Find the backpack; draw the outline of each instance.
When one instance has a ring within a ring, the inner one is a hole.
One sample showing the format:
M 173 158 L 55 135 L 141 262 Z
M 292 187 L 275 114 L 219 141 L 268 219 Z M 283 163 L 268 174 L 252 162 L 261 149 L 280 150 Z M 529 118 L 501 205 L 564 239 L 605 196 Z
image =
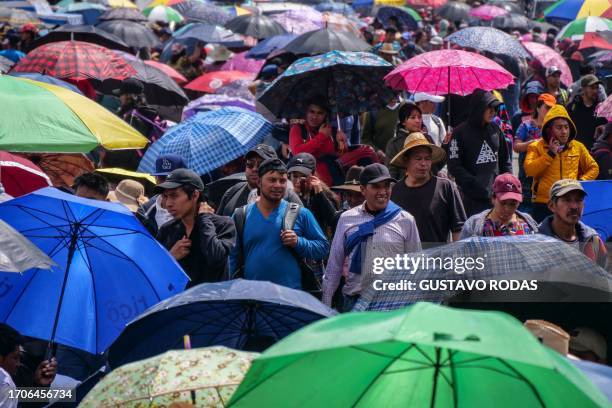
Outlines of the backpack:
M 288 247 L 292 255 L 297 261 L 301 271 L 301 285 L 303 290 L 320 299 L 322 298 L 322 286 L 314 271 L 306 261 L 294 249 Z M 231 279 L 244 278 L 244 261 L 243 238 L 246 219 L 246 205 L 236 209 L 234 216 L 234 220 L 236 228 L 239 248 L 238 263 L 239 265 Z M 296 219 L 300 211 L 301 206 L 296 203 L 289 203 L 283 216 L 282 230 L 292 230 L 295 224 Z

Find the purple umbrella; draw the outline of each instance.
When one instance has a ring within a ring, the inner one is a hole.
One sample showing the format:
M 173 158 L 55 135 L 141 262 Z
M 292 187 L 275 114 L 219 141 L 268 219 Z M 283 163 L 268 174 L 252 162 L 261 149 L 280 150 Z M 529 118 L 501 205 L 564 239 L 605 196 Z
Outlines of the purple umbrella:
M 252 111 L 255 111 L 255 102 L 253 98 L 249 100 L 237 97 L 220 94 L 208 94 L 190 102 L 185 108 L 183 112 L 183 120 L 187 119 L 202 111 L 216 110 L 222 107 L 228 106 L 232 106 L 241 108 Z
M 298 34 L 302 34 L 310 31 L 314 31 L 323 28 L 322 14 L 318 12 L 319 17 L 317 21 L 316 16 L 313 12 L 305 11 L 295 10 L 273 15 L 271 18 L 283 26 L 289 33 Z
M 255 73 L 258 74 L 265 62 L 265 60 L 260 60 L 250 59 L 245 56 L 247 52 L 243 52 L 235 55 L 222 65 L 220 70 L 229 71 L 238 71 Z

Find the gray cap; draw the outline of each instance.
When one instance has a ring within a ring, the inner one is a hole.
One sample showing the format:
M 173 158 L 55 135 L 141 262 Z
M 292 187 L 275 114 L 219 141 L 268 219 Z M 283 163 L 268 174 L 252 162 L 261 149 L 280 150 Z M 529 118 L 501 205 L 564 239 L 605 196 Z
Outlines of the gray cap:
M 581 191 L 585 197 L 587 194 L 579 181 L 570 179 L 563 179 L 559 180 L 553 184 L 550 190 L 550 199 L 558 198 L 572 191 Z
M 361 185 L 374 184 L 380 182 L 390 180 L 388 181 L 396 182 L 396 180 L 390 176 L 389 171 L 387 167 L 379 163 L 375 163 L 364 167 L 360 174 L 359 180 Z

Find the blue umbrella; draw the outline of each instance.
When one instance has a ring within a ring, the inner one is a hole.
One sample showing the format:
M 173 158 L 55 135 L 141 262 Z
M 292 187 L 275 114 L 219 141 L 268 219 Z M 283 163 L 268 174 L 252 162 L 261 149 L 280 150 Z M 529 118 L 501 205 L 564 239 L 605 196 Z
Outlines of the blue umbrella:
M 192 38 L 205 43 L 210 43 L 228 46 L 238 46 L 243 44 L 242 38 L 231 31 L 223 27 L 211 24 L 201 23 L 190 23 L 178 30 L 173 35 L 174 38 L 179 40 Z
M 610 402 L 612 402 L 612 367 L 581 360 L 577 361 L 572 359 L 571 362 L 582 371 L 589 380 L 607 397 Z
M 529 58 L 530 56 L 520 42 L 510 35 L 502 31 L 492 27 L 467 27 L 456 32 L 446 37 L 447 40 L 460 46 L 493 53 L 507 55 L 513 57 Z
M 419 28 L 417 20 L 406 11 L 398 7 L 386 6 L 379 8 L 376 14 L 376 18 L 385 26 L 390 25 L 392 17 L 394 18 L 399 22 L 400 26 L 403 26 L 405 30 L 415 30 Z
M 20 61 L 26 54 L 20 51 L 12 49 L 8 49 L 10 50 L 6 50 L 0 51 L 0 56 L 4 57 L 16 63 Z
M 322 3 L 317 4 L 314 8 L 319 11 L 324 12 L 333 12 L 346 15 L 352 15 L 355 13 L 353 8 L 349 5 L 344 3 L 340 3 L 331 1 L 327 1 Z
M 169 350 L 182 348 L 184 335 L 189 334 L 192 347 L 205 347 L 215 345 L 221 345 L 241 350 L 255 349 L 259 346 L 270 345 L 310 323 L 334 315 L 333 311 L 307 293 L 268 282 L 244 280 L 240 279 L 225 282 L 201 284 L 162 302 L 148 310 L 128 325 L 125 330 L 109 350 L 109 360 L 111 367 L 115 367 L 162 353 Z
M 612 236 L 612 180 L 602 180 L 600 181 L 587 181 L 581 183 L 588 195 L 585 199 L 585 206 L 582 219 L 582 222 L 596 229 L 600 236 L 605 241 Z
M 0 217 L 29 239 L 58 265 L 50 270 L 30 269 L 21 275 L 12 273 L 0 273 L 0 321 L 9 324 L 25 335 L 77 348 L 94 354 L 105 351 L 123 329 L 125 324 L 154 304 L 182 291 L 186 285 L 188 278 L 174 259 L 146 230 L 127 208 L 119 204 L 80 198 L 49 187 L 0 204 Z
M 294 34 L 283 34 L 281 35 L 276 35 L 258 43 L 257 45 L 247 52 L 246 57 L 256 59 L 265 59 L 269 54 L 278 49 L 282 49 L 283 48 L 294 39 L 298 36 Z
M 13 72 L 8 75 L 25 78 L 36 81 L 47 83 L 65 88 L 77 93 L 83 95 L 81 91 L 75 86 L 69 83 L 57 78 L 50 76 L 37 73 L 27 73 Z
M 185 119 L 193 117 L 197 112 L 215 110 L 227 106 L 234 106 L 255 112 L 255 103 L 253 99 L 247 100 L 241 98 L 228 96 L 221 94 L 207 94 L 199 98 L 190 102 L 183 110 L 183 118 Z
M 365 52 L 332 51 L 325 54 L 300 59 L 295 62 L 265 90 L 258 100 L 278 117 L 289 118 L 295 118 L 302 117 L 306 108 L 307 99 L 313 95 L 321 95 L 327 98 L 331 103 L 331 109 L 334 114 L 339 113 L 354 114 L 374 110 L 385 105 L 392 95 L 384 83 L 383 77 L 393 69 L 392 65 L 374 54 Z
M 232 17 L 229 12 L 220 7 L 210 4 L 190 1 L 188 2 L 184 2 L 173 5 L 172 8 L 176 9 L 187 21 L 211 24 L 222 25 L 229 21 Z
M 140 162 L 138 172 L 153 173 L 155 169 L 155 162 L 158 156 L 166 154 L 177 154 L 185 160 L 187 167 L 200 174 L 205 174 L 247 153 L 250 148 L 262 142 L 264 137 L 271 131 L 272 125 L 260 114 L 236 107 L 225 107 L 218 110 L 199 113 L 187 120 L 169 129 L 158 141 L 151 145 Z

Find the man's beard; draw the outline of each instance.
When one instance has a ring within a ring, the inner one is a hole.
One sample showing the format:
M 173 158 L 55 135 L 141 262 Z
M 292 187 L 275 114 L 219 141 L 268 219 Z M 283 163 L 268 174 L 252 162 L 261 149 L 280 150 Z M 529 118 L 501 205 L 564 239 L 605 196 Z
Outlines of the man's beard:
M 268 201 L 274 203 L 278 203 L 283 199 L 284 195 L 283 193 L 280 197 L 280 198 L 277 199 L 272 197 L 263 191 L 260 191 L 260 196 L 267 200 Z

